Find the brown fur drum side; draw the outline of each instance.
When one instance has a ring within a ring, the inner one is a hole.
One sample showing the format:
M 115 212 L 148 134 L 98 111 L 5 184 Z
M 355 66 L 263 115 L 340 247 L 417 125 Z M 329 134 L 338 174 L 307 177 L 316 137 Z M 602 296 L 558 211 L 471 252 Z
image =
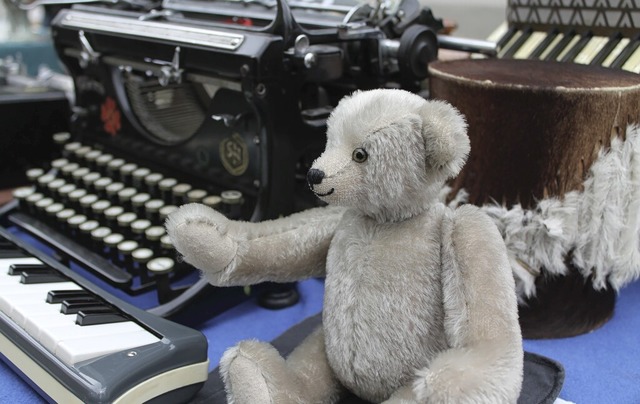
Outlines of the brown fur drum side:
M 494 203 L 509 207 L 518 204 L 524 209 L 535 209 L 539 201 L 548 198 L 560 198 L 572 191 L 580 191 L 591 167 L 601 151 L 609 147 L 614 137 L 624 138 L 628 125 L 640 121 L 640 75 L 594 66 L 527 60 L 494 60 L 466 60 L 434 63 L 430 67 L 430 93 L 432 98 L 446 100 L 456 107 L 467 117 L 471 147 L 469 159 L 464 169 L 452 184 L 452 196 L 464 189 L 468 194 L 468 202 L 481 206 Z M 594 288 L 591 281 L 574 268 L 568 255 L 566 272 L 561 275 L 547 273 L 544 268 L 530 268 L 536 275 L 536 296 L 525 299 L 519 308 L 524 337 L 539 338 L 562 337 L 583 333 L 602 325 L 612 315 L 615 303 L 615 291 L 612 287 Z

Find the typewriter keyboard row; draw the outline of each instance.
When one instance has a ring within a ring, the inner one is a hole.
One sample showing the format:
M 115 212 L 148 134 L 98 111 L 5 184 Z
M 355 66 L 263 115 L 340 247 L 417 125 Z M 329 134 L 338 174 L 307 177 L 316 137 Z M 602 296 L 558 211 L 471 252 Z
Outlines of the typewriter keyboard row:
M 193 268 L 175 259 L 175 252 L 162 224 L 168 215 L 184 203 L 201 203 L 221 211 L 231 217 L 238 216 L 243 200 L 242 192 L 232 190 L 223 192 L 219 195 L 210 195 L 206 190 L 197 188 L 110 154 L 75 142 L 64 145 L 63 157 L 52 161 L 50 170 L 35 168 L 28 171 L 27 176 L 32 185 L 16 189 L 13 196 L 18 202 L 20 211 L 35 219 L 101 256 L 111 264 L 108 269 L 100 268 L 98 275 L 132 295 L 156 288 L 159 302 L 163 303 L 172 299 L 180 291 L 171 287 L 171 283 L 194 272 Z

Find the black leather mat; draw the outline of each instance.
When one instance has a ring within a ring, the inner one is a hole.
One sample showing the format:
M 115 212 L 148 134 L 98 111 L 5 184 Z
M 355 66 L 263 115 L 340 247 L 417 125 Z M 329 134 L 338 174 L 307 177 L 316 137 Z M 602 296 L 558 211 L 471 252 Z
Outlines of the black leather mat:
M 564 379 L 564 369 L 561 364 L 548 358 L 533 353 L 525 352 L 523 389 L 517 404 L 550 404 L 554 402 L 560 392 Z M 309 318 L 288 330 L 271 343 L 280 351 L 283 356 L 287 356 L 303 339 L 321 323 L 321 314 Z M 194 399 L 193 403 L 226 404 L 226 397 L 223 384 L 216 367 L 211 373 L 208 380 Z M 369 403 L 353 396 L 342 399 L 341 404 L 367 404 Z

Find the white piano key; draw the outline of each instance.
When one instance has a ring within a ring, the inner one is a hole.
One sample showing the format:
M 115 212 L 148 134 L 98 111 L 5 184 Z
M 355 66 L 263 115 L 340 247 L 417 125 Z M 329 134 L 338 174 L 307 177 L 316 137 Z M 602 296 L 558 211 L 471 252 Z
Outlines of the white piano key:
M 606 37 L 593 37 L 587 44 L 578 54 L 574 60 L 575 63 L 584 64 L 590 64 L 591 62 L 604 46 L 608 43 L 610 39 Z
M 79 362 L 109 354 L 155 343 L 160 340 L 154 335 L 144 330 L 134 332 L 115 335 L 99 336 L 89 339 L 78 338 L 61 341 L 56 347 L 54 354 L 62 361 L 71 366 Z
M 39 340 L 42 331 L 50 328 L 75 325 L 77 316 L 76 314 L 71 314 L 67 315 L 60 312 L 59 315 L 55 315 L 39 314 L 28 317 L 24 323 L 22 328 L 30 335 L 37 340 Z M 58 307 L 58 311 L 60 310 L 61 304 L 56 304 Z
M 56 347 L 64 341 L 71 339 L 83 339 L 92 340 L 97 337 L 108 336 L 114 336 L 122 334 L 129 334 L 146 331 L 134 322 L 129 321 L 125 322 L 85 326 L 81 326 L 74 323 L 60 326 L 51 326 L 43 327 L 36 338 L 43 346 L 52 352 L 56 352 Z
M 606 67 L 610 67 L 613 62 L 618 56 L 626 47 L 630 41 L 629 38 L 622 38 L 620 41 L 603 61 L 602 66 Z
M 487 41 L 493 42 L 497 43 L 508 31 L 509 27 L 508 28 L 508 23 L 505 21 L 500 25 L 487 37 Z
M 531 33 L 530 37 L 525 42 L 516 52 L 512 58 L 519 59 L 526 59 L 530 57 L 530 56 L 538 46 L 548 35 L 549 33 L 536 31 Z
M 60 312 L 61 304 L 52 304 L 44 303 L 40 304 L 36 303 L 31 304 L 25 303 L 13 306 L 11 312 L 7 314 L 17 325 L 24 329 L 28 319 L 35 316 L 47 315 L 54 316 L 65 316 Z
M 81 290 L 80 286 L 73 282 L 56 282 L 54 283 L 30 284 L 23 284 L 19 283 L 13 284 L 0 284 L 0 310 L 9 315 L 14 307 L 28 303 L 36 303 L 44 306 L 49 304 L 45 302 L 48 291 L 53 290 Z M 15 278 L 20 279 L 20 276 L 12 276 Z
M 636 73 L 640 73 L 640 46 L 639 46 L 623 65 L 621 69 Z

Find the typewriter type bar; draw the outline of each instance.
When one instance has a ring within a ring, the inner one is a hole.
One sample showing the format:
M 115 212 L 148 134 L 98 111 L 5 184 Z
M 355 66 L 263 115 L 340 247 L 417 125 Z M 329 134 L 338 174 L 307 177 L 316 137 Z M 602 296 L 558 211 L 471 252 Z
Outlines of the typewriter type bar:
M 169 403 L 186 401 L 198 391 L 208 374 L 207 341 L 199 332 L 162 319 L 135 308 L 100 290 L 55 261 L 14 237 L 4 229 L 0 229 L 0 249 L 3 253 L 0 263 L 0 352 L 5 361 L 25 377 L 45 396 L 56 402 L 77 402 L 106 403 L 143 402 L 154 399 Z M 33 283 L 24 283 L 24 274 L 44 270 L 56 273 L 59 279 Z M 78 307 L 64 313 L 63 307 Z

